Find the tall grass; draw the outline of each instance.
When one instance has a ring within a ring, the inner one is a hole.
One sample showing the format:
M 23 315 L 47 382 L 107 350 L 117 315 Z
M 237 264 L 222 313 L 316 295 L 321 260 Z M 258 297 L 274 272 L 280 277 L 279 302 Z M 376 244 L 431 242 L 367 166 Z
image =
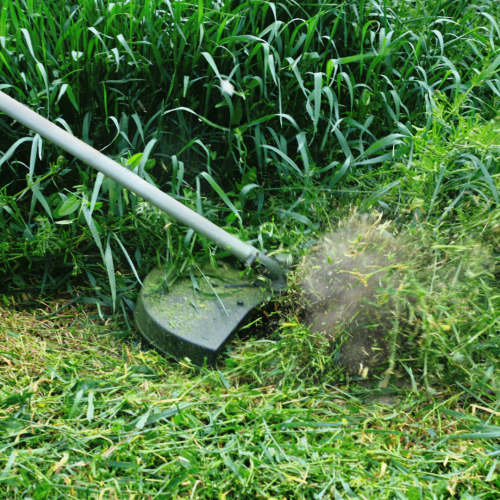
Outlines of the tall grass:
M 260 226 L 274 214 L 283 225 L 301 230 L 313 228 L 324 208 L 317 190 L 342 194 L 351 189 L 367 203 L 390 211 L 383 195 L 399 185 L 397 180 L 380 187 L 368 181 L 398 162 L 411 173 L 416 140 L 425 140 L 435 120 L 436 91 L 443 93 L 471 119 L 478 113 L 487 118 L 493 117 L 500 96 L 498 7 L 489 1 L 470 6 L 463 2 L 427 3 L 346 2 L 339 4 L 312 4 L 252 2 L 158 2 L 16 2 L 5 0 L 0 9 L 0 88 L 119 161 L 128 161 L 129 168 L 243 237 L 259 238 L 264 245 L 273 246 Z M 74 273 L 90 270 L 75 247 L 76 240 L 100 252 L 109 274 L 122 253 L 121 242 L 132 260 L 134 253 L 146 253 L 146 259 L 136 259 L 135 266 L 171 259 L 172 247 L 193 236 L 175 228 L 170 238 L 158 225 L 146 231 L 133 213 L 138 201 L 110 179 L 104 180 L 73 160 L 64 166 L 58 149 L 5 118 L 0 123 L 2 194 L 2 270 L 7 273 L 28 259 L 35 268 L 47 269 L 47 277 L 58 274 L 45 256 L 64 251 L 64 261 Z M 477 182 L 487 184 L 485 196 L 497 202 L 487 167 L 479 159 L 463 158 L 475 164 Z M 241 212 L 243 226 L 211 186 L 218 184 Z M 221 88 L 224 80 L 230 81 L 236 91 L 232 97 Z M 213 251 L 207 242 L 202 242 L 206 257 Z M 144 239 L 155 242 L 147 251 Z

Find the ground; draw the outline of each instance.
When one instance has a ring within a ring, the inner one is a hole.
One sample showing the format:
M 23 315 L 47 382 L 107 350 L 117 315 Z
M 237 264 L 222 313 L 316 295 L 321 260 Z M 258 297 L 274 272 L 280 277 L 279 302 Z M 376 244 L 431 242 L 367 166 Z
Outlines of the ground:
M 431 397 L 420 387 L 415 392 L 404 374 L 398 372 L 387 389 L 377 389 L 376 381 L 336 380 L 327 376 L 316 384 L 296 383 L 281 388 L 279 383 L 259 385 L 257 379 L 244 381 L 238 368 L 246 362 L 238 357 L 241 342 L 231 343 L 228 357 L 213 371 L 171 361 L 152 351 L 142 352 L 136 336 L 118 323 L 90 319 L 85 310 L 68 310 L 46 320 L 35 320 L 33 313 L 1 310 L 1 377 L 2 383 L 0 456 L 3 463 L 0 481 L 3 498 L 166 498 L 410 498 L 497 498 L 496 439 L 500 434 L 498 406 L 487 392 L 487 377 L 481 390 L 450 391 L 445 388 Z M 294 327 L 283 327 L 281 343 Z M 276 349 L 276 341 L 267 341 L 267 350 Z

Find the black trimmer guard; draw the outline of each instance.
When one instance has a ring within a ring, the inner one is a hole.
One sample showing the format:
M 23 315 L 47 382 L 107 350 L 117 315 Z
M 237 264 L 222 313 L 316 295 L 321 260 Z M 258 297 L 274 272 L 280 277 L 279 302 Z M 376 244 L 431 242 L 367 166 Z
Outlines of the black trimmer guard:
M 203 270 L 186 278 L 179 279 L 166 291 L 165 286 L 165 271 L 157 267 L 146 278 L 135 309 L 135 321 L 142 335 L 149 344 L 162 353 L 180 359 L 187 357 L 194 363 L 201 366 L 206 361 L 208 365 L 213 365 L 220 350 L 236 331 L 247 322 L 256 307 L 272 296 L 272 291 L 263 281 L 261 286 L 256 286 L 253 282 L 242 279 L 238 270 L 224 268 Z

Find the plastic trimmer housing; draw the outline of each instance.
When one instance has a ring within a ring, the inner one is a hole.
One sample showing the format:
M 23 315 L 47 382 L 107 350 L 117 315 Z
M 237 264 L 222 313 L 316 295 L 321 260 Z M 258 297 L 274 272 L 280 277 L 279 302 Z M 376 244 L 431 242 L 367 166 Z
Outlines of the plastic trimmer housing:
M 162 270 L 154 270 L 145 280 L 135 312 L 136 324 L 146 340 L 161 352 L 179 358 L 189 357 L 193 362 L 201 364 L 206 360 L 213 363 L 221 347 L 241 325 L 255 307 L 271 296 L 273 290 L 280 290 L 286 288 L 286 279 L 283 269 L 276 260 L 225 231 L 149 183 L 133 172 L 125 168 L 38 114 L 0 91 L 0 111 L 21 123 L 41 136 L 102 173 L 145 200 L 231 253 L 248 266 L 262 266 L 271 282 L 262 281 L 252 282 L 240 278 L 239 272 L 222 266 L 217 270 L 200 270 L 199 274 L 191 273 L 189 278 L 177 280 L 173 285 L 168 286 Z
M 237 270 L 230 268 L 204 270 L 207 274 L 194 276 L 196 283 L 189 279 L 180 279 L 166 294 L 158 289 L 164 281 L 164 270 L 154 269 L 146 278 L 135 309 L 135 317 L 136 323 L 145 339 L 156 349 L 163 353 L 179 358 L 187 357 L 194 363 L 200 365 L 206 360 L 209 365 L 213 364 L 221 348 L 238 328 L 245 324 L 256 307 L 272 296 L 272 291 L 266 285 L 258 286 L 254 282 L 242 280 Z M 195 293 L 193 286 L 198 287 Z

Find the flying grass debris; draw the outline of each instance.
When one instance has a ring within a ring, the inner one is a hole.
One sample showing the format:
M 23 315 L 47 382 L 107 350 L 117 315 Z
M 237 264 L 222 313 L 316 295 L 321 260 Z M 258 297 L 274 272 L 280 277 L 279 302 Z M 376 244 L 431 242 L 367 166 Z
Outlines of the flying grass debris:
M 358 215 L 354 213 L 335 230 L 328 232 L 302 265 L 300 282 L 306 309 L 306 323 L 311 332 L 320 332 L 333 341 L 344 340 L 340 350 L 339 362 L 353 371 L 366 376 L 370 367 L 378 366 L 389 358 L 391 347 L 389 338 L 395 320 L 404 316 L 400 301 L 395 300 L 397 292 L 403 285 L 405 264 L 413 255 L 403 236 L 390 234 L 390 222 L 381 223 L 381 216 Z

